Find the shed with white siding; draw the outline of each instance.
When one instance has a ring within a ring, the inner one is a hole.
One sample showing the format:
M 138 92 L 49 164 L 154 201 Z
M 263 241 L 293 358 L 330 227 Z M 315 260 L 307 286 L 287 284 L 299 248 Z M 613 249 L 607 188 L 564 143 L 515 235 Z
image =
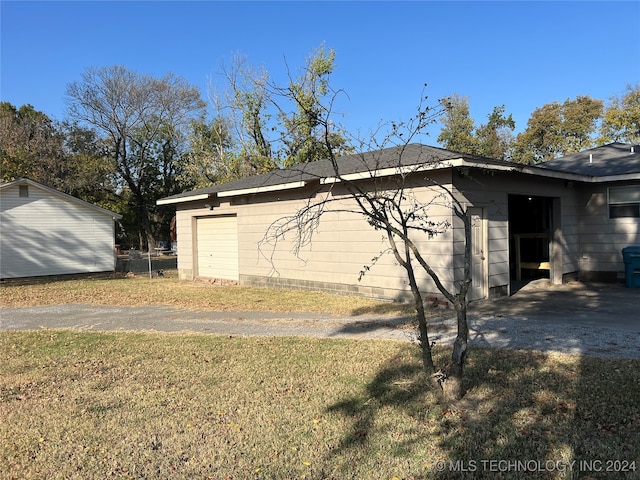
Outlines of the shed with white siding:
M 120 215 L 51 188 L 29 179 L 24 178 L 0 185 L 0 278 L 4 279 L 41 276 L 113 271 L 115 267 L 115 220 L 121 219 Z

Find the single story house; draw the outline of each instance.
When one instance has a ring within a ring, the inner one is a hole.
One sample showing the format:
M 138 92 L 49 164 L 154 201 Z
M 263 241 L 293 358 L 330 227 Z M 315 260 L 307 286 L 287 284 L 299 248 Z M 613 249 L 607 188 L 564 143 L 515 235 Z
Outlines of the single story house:
M 115 220 L 121 219 L 120 215 L 51 188 L 27 178 L 22 178 L 11 182 L 0 184 L 0 278 L 5 279 L 26 277 L 114 271 L 116 259 L 115 252 Z
M 636 146 L 613 143 L 542 164 L 531 166 L 464 154 L 430 146 L 414 144 L 339 158 L 337 173 L 329 160 L 322 160 L 167 197 L 156 203 L 176 207 L 179 278 L 187 280 L 202 277 L 231 280 L 246 285 L 304 288 L 354 293 L 390 299 L 404 297 L 409 290 L 404 272 L 391 254 L 379 256 L 386 248 L 382 233 L 373 229 L 362 216 L 352 213 L 354 202 L 340 183 L 350 180 L 365 188 L 379 188 L 380 182 L 404 178 L 413 198 L 433 204 L 429 212 L 431 220 L 448 223 L 452 227 L 434 237 L 418 239 L 421 250 L 445 285 L 451 287 L 461 278 L 464 240 L 462 224 L 443 202 L 433 201 L 446 188 L 460 200 L 473 220 L 471 300 L 511 294 L 522 280 L 537 274 L 548 277 L 555 285 L 571 279 L 622 281 L 625 272 L 621 251 L 626 246 L 640 243 L 640 152 Z M 270 242 L 266 232 L 310 203 L 326 197 L 336 201 L 341 207 L 324 214 L 311 241 L 293 255 L 292 234 L 285 235 L 286 241 Z M 425 293 L 438 293 L 427 274 L 420 276 L 420 284 Z M 365 265 L 372 267 L 359 279 Z

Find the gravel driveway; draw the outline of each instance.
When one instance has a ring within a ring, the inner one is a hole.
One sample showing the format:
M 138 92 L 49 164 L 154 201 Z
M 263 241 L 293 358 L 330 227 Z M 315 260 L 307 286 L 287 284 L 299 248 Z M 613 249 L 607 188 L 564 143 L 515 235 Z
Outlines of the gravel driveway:
M 470 341 L 472 345 L 517 349 L 528 349 L 615 358 L 640 358 L 640 292 L 616 286 L 586 286 L 578 284 L 549 287 L 548 283 L 534 283 L 510 298 L 472 305 L 469 313 Z M 0 327 L 5 330 L 53 328 L 66 328 L 87 331 L 142 331 L 187 332 L 250 336 L 300 336 L 363 339 L 415 340 L 415 332 L 408 317 L 387 317 L 373 316 L 339 317 L 317 314 L 242 312 L 185 311 L 163 306 L 143 307 L 111 307 L 80 305 L 60 305 L 56 306 L 0 309 Z M 455 314 L 451 311 L 444 311 L 442 317 L 431 321 L 430 340 L 448 345 L 455 337 Z

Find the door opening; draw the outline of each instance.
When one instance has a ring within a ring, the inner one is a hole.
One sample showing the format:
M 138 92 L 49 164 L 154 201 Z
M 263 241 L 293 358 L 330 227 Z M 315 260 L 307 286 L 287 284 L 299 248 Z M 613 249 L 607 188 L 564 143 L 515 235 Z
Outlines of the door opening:
M 542 278 L 550 278 L 551 265 L 552 219 L 552 211 L 553 199 L 549 197 L 542 197 L 519 195 L 509 195 L 508 203 L 509 213 L 510 247 L 510 267 L 511 293 L 515 292 L 531 280 Z

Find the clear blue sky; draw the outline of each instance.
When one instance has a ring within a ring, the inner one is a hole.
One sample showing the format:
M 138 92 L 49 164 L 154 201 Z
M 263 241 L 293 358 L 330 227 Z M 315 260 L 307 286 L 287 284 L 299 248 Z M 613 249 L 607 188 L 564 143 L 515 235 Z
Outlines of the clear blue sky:
M 200 87 L 205 98 L 210 79 L 216 79 L 222 62 L 228 63 L 234 54 L 243 53 L 251 64 L 265 67 L 275 79 L 285 79 L 285 63 L 296 68 L 322 43 L 336 51 L 336 69 L 331 85 L 345 90 L 350 98 L 340 103 L 344 123 L 351 131 L 372 129 L 382 120 L 404 120 L 414 113 L 425 83 L 429 84 L 426 94 L 435 99 L 456 93 L 470 98 L 471 114 L 477 124 L 484 122 L 494 106 L 504 104 L 516 121 L 516 132 L 523 130 L 534 109 L 548 103 L 584 95 L 605 100 L 640 82 L 640 2 L 417 2 L 216 2 L 210 1 L 188 2 L 57 2 L 1 1 L 1 100 L 20 106 L 27 103 L 58 120 L 65 118 L 65 86 L 80 79 L 85 67 L 101 67 L 119 64 L 137 72 L 160 76 L 170 71 Z M 439 127 L 435 127 L 426 143 L 436 144 Z

